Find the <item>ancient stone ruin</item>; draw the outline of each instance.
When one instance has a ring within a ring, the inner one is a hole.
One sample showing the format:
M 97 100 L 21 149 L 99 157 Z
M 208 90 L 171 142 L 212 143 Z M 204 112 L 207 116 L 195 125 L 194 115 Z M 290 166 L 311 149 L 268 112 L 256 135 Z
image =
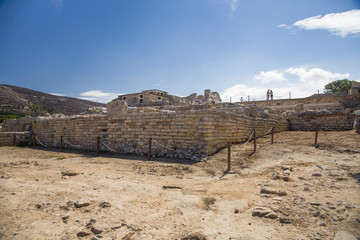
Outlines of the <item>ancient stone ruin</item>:
M 354 121 L 359 115 L 354 114 L 359 107 L 359 95 L 355 91 L 350 95 L 322 95 L 312 96 L 308 98 L 240 103 L 222 103 L 219 94 L 206 89 L 204 96 L 191 95 L 184 98 L 174 96 L 159 90 L 148 90 L 141 93 L 124 95 L 120 96 L 107 104 L 107 113 L 91 114 L 71 116 L 57 115 L 53 116 L 10 120 L 3 121 L 0 145 L 15 145 L 25 140 L 34 141 L 44 146 L 59 147 L 61 143 L 67 148 L 95 151 L 98 145 L 100 150 L 121 153 L 144 155 L 148 153 L 149 141 L 152 140 L 151 151 L 152 156 L 201 160 L 223 148 L 229 143 L 240 143 L 250 139 L 255 128 L 258 137 L 268 133 L 273 126 L 276 132 L 290 130 L 348 130 L 353 128 Z M 162 101 L 157 101 L 160 96 Z

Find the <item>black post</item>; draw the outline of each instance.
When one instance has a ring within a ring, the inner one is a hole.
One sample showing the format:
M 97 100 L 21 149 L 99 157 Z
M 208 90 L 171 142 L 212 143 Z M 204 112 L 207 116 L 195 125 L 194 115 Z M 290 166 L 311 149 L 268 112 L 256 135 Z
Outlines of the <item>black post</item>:
M 231 166 L 231 144 L 229 141 L 228 146 L 228 165 L 227 172 L 230 172 Z
M 98 157 L 99 156 L 100 144 L 100 137 L 97 137 L 96 153 Z
M 256 151 L 256 127 L 254 127 L 254 154 Z
M 274 127 L 272 127 L 272 131 L 271 144 L 275 143 L 274 142 Z
M 63 136 L 61 136 L 60 139 L 60 152 L 62 152 L 63 142 Z
M 35 149 L 36 143 L 36 136 L 34 132 L 33 137 L 33 149 Z
M 318 124 L 316 124 L 316 128 L 315 141 L 315 147 L 318 148 L 319 147 L 318 142 L 318 128 L 319 130 Z
M 151 156 L 151 152 L 152 138 L 149 138 L 148 153 L 148 160 L 150 160 Z

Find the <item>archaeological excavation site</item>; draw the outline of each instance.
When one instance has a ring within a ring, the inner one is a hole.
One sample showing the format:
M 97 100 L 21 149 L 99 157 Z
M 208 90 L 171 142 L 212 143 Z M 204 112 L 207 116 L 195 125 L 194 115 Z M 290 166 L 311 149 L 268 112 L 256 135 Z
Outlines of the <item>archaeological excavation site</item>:
M 118 96 L 104 107 L 94 107 L 79 115 L 49 114 L 43 116 L 12 119 L 3 121 L 0 134 L 0 206 L 0 239 L 244 239 L 360 239 L 360 84 L 355 82 L 348 92 L 316 94 L 307 98 L 241 102 L 223 102 L 219 93 L 205 90 L 203 95 L 193 94 L 186 97 L 180 97 L 156 89 Z

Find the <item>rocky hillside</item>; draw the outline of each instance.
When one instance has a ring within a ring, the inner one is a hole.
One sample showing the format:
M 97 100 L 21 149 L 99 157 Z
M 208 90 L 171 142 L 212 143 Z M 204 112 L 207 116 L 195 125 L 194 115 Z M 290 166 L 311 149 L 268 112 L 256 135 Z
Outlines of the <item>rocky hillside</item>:
M 0 85 L 0 117 L 5 118 L 10 118 L 10 116 L 24 116 L 28 115 L 33 116 L 45 115 L 47 113 L 53 114 L 54 113 L 62 113 L 68 115 L 75 114 L 79 114 L 86 111 L 88 108 L 95 107 L 105 107 L 105 104 L 88 101 L 69 97 L 57 96 L 25 88 L 15 86 L 7 85 Z

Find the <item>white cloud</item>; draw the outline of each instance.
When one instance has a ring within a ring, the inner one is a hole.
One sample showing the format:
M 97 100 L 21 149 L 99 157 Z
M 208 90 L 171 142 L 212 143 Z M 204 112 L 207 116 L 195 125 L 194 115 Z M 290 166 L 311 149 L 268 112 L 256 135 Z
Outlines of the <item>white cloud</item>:
M 234 12 L 235 12 L 237 8 L 237 4 L 238 0 L 231 0 L 230 5 L 231 11 Z
M 277 70 L 272 70 L 274 71 L 263 72 L 262 70 L 260 74 L 255 76 L 254 79 L 255 80 L 260 80 L 264 83 L 275 82 L 279 82 L 284 81 L 286 80 L 283 75 L 283 73 L 282 73 Z
M 360 34 L 360 9 L 355 9 L 345 12 L 337 13 L 333 13 L 327 14 L 323 16 L 320 15 L 311 17 L 295 22 L 292 26 L 307 30 L 326 30 L 337 36 L 345 37 L 352 34 Z M 284 24 L 279 24 L 278 27 L 283 28 L 289 28 Z
M 349 78 L 349 73 L 334 73 L 318 68 L 313 68 L 309 69 L 301 67 L 291 67 L 284 70 L 274 70 L 267 72 L 262 72 L 256 76 L 258 80 L 262 80 L 262 84 L 258 85 L 250 86 L 243 84 L 238 84 L 224 90 L 220 94 L 223 101 L 230 101 L 230 96 L 233 102 L 239 102 L 241 97 L 247 102 L 249 96 L 251 100 L 265 100 L 267 90 L 269 89 L 273 90 L 274 95 L 274 99 L 285 99 L 289 98 L 289 92 L 291 92 L 291 98 L 301 98 L 310 96 L 314 94 L 319 90 L 322 92 L 325 85 L 332 81 L 340 79 Z M 282 80 L 278 81 L 270 81 L 274 80 L 276 76 Z
M 285 24 L 280 24 L 276 26 L 279 28 L 291 29 L 291 26 L 289 26 Z
M 118 97 L 118 95 L 122 95 L 122 93 L 109 93 L 103 92 L 100 90 L 92 90 L 86 92 L 80 93 L 80 99 L 82 99 L 97 102 L 105 103 L 109 102 L 114 99 Z
M 308 88 L 315 89 L 323 89 L 324 85 L 332 81 L 342 79 L 349 78 L 349 74 L 347 73 L 343 74 L 339 73 L 334 73 L 318 68 L 313 68 L 308 70 L 305 68 L 296 68 L 292 67 L 287 69 L 284 72 L 295 75 L 299 78 L 299 82 L 302 86 L 303 88 L 310 89 Z

